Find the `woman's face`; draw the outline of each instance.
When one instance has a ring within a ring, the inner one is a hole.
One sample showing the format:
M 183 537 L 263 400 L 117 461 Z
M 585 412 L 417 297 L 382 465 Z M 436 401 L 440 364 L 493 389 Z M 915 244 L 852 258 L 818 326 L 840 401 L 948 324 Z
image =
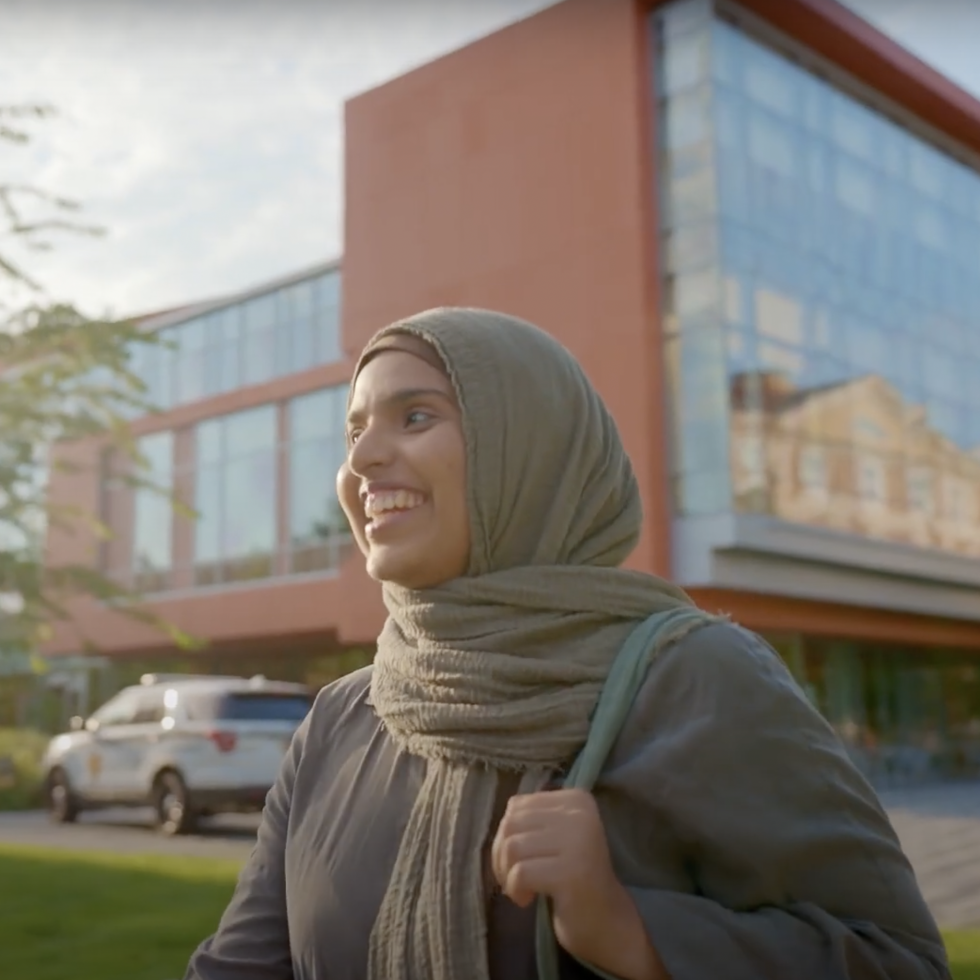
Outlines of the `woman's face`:
M 449 378 L 424 360 L 401 350 L 388 350 L 377 354 L 360 371 L 353 389 L 347 424 L 348 456 L 338 475 L 336 489 L 372 578 L 414 589 L 432 587 L 465 574 L 469 560 L 470 536 L 466 496 L 466 457 L 461 415 Z

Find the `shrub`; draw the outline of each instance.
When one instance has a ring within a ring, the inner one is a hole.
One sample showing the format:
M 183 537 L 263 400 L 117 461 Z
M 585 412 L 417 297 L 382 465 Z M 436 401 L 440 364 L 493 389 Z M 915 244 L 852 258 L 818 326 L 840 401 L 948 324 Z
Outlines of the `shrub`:
M 4 781 L 0 782 L 0 811 L 20 810 L 34 808 L 42 804 L 42 757 L 49 741 L 49 736 L 30 729 L 0 729 L 0 760 L 10 760 L 13 765 L 13 786 L 7 786 Z

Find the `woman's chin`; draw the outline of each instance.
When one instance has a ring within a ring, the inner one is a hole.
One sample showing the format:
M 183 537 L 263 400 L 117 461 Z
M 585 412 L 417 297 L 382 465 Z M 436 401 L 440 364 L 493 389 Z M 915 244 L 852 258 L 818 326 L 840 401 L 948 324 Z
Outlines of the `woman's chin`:
M 369 577 L 379 582 L 416 590 L 436 587 L 465 572 L 453 569 L 451 573 L 433 561 L 435 547 L 430 543 L 401 542 L 396 545 L 372 545 L 367 556 L 366 566 Z
M 412 547 L 407 544 L 397 545 L 372 545 L 367 558 L 367 571 L 370 577 L 380 582 L 415 589 L 424 587 L 425 573 L 425 549 Z

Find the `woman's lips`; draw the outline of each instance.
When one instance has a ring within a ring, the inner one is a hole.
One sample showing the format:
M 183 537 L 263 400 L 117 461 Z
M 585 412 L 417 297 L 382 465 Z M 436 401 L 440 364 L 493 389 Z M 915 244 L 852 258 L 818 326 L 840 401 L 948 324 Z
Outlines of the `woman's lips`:
M 367 521 L 365 530 L 369 537 L 374 537 L 380 532 L 401 523 L 425 502 L 425 497 L 416 491 L 403 489 L 374 492 L 367 494 L 364 501 L 364 510 Z

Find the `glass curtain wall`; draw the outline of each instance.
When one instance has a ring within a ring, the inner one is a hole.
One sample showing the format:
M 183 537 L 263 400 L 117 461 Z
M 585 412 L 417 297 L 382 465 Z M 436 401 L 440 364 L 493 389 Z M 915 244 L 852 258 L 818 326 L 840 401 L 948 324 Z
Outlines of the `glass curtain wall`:
M 102 517 L 114 535 L 102 549 L 101 568 L 113 577 L 148 594 L 177 588 L 215 586 L 284 575 L 322 572 L 338 568 L 350 550 L 350 531 L 336 497 L 335 478 L 346 451 L 344 421 L 348 384 L 343 384 L 297 397 L 285 403 L 272 403 L 206 420 L 181 435 L 179 445 L 172 431 L 157 433 L 140 439 L 139 448 L 151 468 L 139 477 L 164 490 L 134 489 L 122 469 L 126 464 L 107 452 L 102 469 Z M 169 490 L 175 487 L 197 516 L 188 529 L 184 518 L 176 518 Z
M 147 385 L 147 398 L 161 411 L 341 359 L 340 326 L 341 281 L 339 270 L 333 270 L 213 311 L 160 331 L 166 345 L 142 345 L 134 350 L 132 369 Z
M 677 510 L 684 515 L 752 512 L 975 557 L 980 556 L 980 313 L 980 174 L 971 166 L 719 16 L 710 3 L 690 0 L 666 7 L 653 18 L 659 52 L 657 79 L 667 343 L 673 415 L 673 479 Z
M 813 703 L 832 724 L 862 771 L 878 786 L 889 787 L 952 779 L 976 779 L 980 774 L 980 661 L 972 651 L 938 650 L 791 635 L 769 638 Z

